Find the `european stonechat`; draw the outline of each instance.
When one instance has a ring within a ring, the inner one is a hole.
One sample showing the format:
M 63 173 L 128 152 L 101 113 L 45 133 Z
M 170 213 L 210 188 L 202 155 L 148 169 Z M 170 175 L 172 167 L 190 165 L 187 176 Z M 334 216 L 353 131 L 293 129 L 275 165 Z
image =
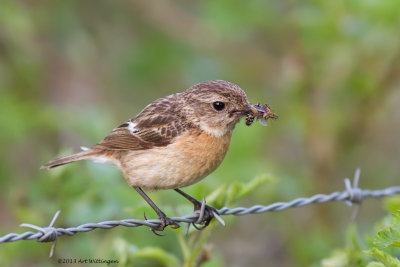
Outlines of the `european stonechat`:
M 244 91 L 238 86 L 230 82 L 219 80 L 200 82 L 183 92 L 161 98 L 148 105 L 135 117 L 121 124 L 100 142 L 90 148 L 82 147 L 82 152 L 55 159 L 40 168 L 51 168 L 72 162 L 87 159 L 100 163 L 110 163 L 116 165 L 123 173 L 126 180 L 146 201 L 155 210 L 161 221 L 161 225 L 151 230 L 160 232 L 168 225 L 178 228 L 179 224 L 166 216 L 142 190 L 173 189 L 192 202 L 196 210 L 200 209 L 202 203 L 178 189 L 198 182 L 218 167 L 226 155 L 234 128 L 241 118 L 246 116 L 246 124 L 250 125 L 255 117 L 262 120 L 275 119 L 276 115 L 270 110 L 268 105 L 263 106 L 250 104 Z M 207 206 L 203 223 L 207 226 L 213 216 L 214 208 Z

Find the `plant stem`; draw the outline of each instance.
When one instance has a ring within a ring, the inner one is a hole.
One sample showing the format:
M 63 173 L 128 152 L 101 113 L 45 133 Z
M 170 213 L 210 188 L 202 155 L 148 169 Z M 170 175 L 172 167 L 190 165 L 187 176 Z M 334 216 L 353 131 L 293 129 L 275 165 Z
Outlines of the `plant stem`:
M 184 236 L 184 234 L 178 234 L 178 240 L 181 247 L 183 256 L 184 258 L 184 262 L 187 262 L 189 260 L 190 254 L 189 248 Z
M 208 237 L 211 231 L 213 223 L 211 223 L 207 228 L 203 230 L 200 234 L 199 240 L 197 242 L 194 246 L 194 248 L 189 258 L 187 259 L 185 259 L 184 266 L 186 267 L 190 267 L 195 266 L 195 262 L 199 255 L 202 249 L 204 244 Z

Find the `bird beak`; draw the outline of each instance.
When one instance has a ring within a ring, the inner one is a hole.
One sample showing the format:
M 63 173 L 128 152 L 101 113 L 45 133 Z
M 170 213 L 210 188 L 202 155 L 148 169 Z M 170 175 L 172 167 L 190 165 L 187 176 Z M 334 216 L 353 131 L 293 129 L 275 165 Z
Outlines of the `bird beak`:
M 240 117 L 244 116 L 252 112 L 251 106 L 253 105 L 251 104 L 246 104 L 248 105 L 241 109 L 236 109 L 231 112 L 234 114 L 235 114 Z

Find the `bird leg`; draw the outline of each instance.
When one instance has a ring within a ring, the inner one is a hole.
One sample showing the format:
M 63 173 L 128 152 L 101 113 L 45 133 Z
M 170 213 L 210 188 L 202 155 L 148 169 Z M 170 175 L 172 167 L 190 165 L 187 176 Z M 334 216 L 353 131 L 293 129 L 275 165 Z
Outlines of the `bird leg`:
M 204 226 L 200 228 L 198 228 L 193 222 L 193 225 L 196 229 L 201 230 L 208 226 L 210 222 L 214 217 L 213 213 L 215 213 L 219 215 L 218 211 L 214 208 L 207 205 L 205 205 L 204 214 L 203 219 L 199 222 L 197 223 L 202 224 L 204 224 Z M 201 210 L 202 202 L 196 199 L 179 189 L 173 189 L 194 204 L 194 211 L 199 211 Z
M 160 225 L 156 227 L 152 227 L 151 230 L 157 235 L 161 235 L 156 232 L 157 231 L 163 231 L 166 226 L 171 225 L 172 225 L 174 229 L 179 228 L 180 226 L 177 222 L 166 216 L 165 213 L 160 210 L 151 199 L 147 196 L 143 190 L 139 187 L 134 186 L 134 188 L 143 198 L 153 209 L 159 217 L 161 223 Z

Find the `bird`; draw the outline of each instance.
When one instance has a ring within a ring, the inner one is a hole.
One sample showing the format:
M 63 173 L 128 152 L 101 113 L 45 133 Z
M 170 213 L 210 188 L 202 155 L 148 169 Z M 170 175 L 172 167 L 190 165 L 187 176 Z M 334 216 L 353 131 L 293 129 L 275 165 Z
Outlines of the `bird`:
M 253 105 L 249 103 L 245 92 L 236 84 L 222 80 L 210 80 L 193 85 L 185 91 L 160 98 L 148 105 L 136 116 L 124 122 L 114 129 L 103 140 L 89 148 L 83 146 L 80 152 L 55 159 L 40 167 L 48 169 L 69 163 L 84 160 L 91 160 L 97 163 L 112 164 L 121 170 L 125 179 L 153 209 L 159 217 L 161 224 L 150 229 L 154 232 L 161 231 L 168 226 L 175 228 L 180 227 L 177 222 L 166 216 L 144 192 L 163 189 L 173 189 L 193 203 L 195 210 L 200 210 L 201 202 L 187 194 L 180 189 L 198 182 L 215 170 L 222 162 L 228 150 L 235 125 L 246 115 L 265 117 L 265 111 L 258 105 Z M 214 212 L 218 214 L 216 209 L 206 204 L 203 222 L 206 227 L 212 218 Z

